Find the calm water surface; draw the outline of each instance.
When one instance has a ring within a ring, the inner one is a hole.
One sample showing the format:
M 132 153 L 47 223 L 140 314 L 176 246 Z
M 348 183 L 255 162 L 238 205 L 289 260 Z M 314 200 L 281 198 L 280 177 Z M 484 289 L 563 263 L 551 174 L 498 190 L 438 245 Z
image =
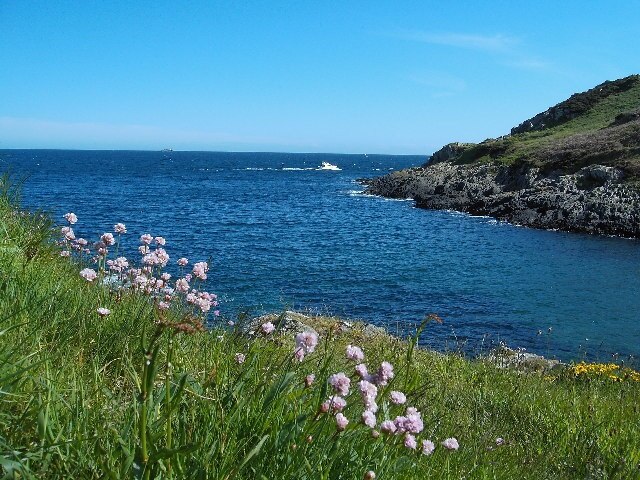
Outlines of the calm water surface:
M 51 211 L 57 219 L 70 210 L 80 217 L 76 232 L 93 239 L 117 222 L 127 223 L 131 251 L 142 233 L 166 236 L 171 257 L 188 256 L 192 261 L 212 259 L 210 289 L 223 297 L 222 313 L 232 317 L 242 307 L 264 312 L 282 308 L 313 309 L 368 321 L 407 333 L 426 313 L 436 312 L 446 320 L 443 325 L 429 325 L 423 341 L 438 348 L 462 348 L 474 352 L 500 341 L 563 359 L 606 359 L 616 352 L 622 356 L 640 355 L 640 241 L 533 230 L 457 213 L 420 210 L 407 201 L 392 201 L 363 195 L 354 180 L 425 162 L 423 157 L 364 155 L 179 152 L 0 150 L 0 169 L 9 169 L 18 177 L 29 175 L 23 189 L 23 205 Z M 323 160 L 339 166 L 341 171 L 316 170 Z

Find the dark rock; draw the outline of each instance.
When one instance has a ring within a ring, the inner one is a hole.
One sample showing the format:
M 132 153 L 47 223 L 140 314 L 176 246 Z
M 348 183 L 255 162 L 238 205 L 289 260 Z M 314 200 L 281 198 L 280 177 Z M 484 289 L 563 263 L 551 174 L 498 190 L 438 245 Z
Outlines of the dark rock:
M 536 167 L 526 166 L 518 167 L 490 164 L 455 165 L 447 161 L 432 165 L 395 172 L 385 176 L 370 180 L 367 184 L 368 193 L 394 198 L 413 198 L 419 208 L 454 210 L 489 216 L 530 227 L 615 235 L 640 238 L 640 192 L 620 183 L 624 176 L 620 169 L 601 165 L 589 165 L 569 175 L 551 171 L 545 175 Z

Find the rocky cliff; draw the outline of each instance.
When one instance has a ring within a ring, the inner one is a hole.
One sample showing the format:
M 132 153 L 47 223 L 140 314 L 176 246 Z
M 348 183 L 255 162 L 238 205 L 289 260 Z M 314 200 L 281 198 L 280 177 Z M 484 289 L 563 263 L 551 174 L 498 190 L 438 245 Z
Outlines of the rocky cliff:
M 604 84 L 576 95 L 515 127 L 511 134 L 477 144 L 453 143 L 442 148 L 423 166 L 395 172 L 379 178 L 362 180 L 368 193 L 395 198 L 413 198 L 418 207 L 432 209 L 449 209 L 490 216 L 517 224 L 539 228 L 617 235 L 640 238 L 640 76 L 636 75 Z

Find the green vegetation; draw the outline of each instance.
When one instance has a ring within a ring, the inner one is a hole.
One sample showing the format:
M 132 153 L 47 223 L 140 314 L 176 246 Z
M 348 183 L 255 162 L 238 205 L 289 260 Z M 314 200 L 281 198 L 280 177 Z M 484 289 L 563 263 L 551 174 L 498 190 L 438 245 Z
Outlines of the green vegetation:
M 323 317 L 312 319 L 321 339 L 317 348 L 300 362 L 293 361 L 294 340 L 284 332 L 251 336 L 242 333 L 241 321 L 233 328 L 217 327 L 207 331 L 173 327 L 196 324 L 192 314 L 159 310 L 150 296 L 135 289 L 118 290 L 81 278 L 79 265 L 60 255 L 48 216 L 18 210 L 15 193 L 4 179 L 0 199 L 0 469 L 5 478 L 29 478 L 360 479 L 372 470 L 378 479 L 431 478 L 551 479 L 584 478 L 640 478 L 639 382 L 631 375 L 609 378 L 613 369 L 567 369 L 542 373 L 504 370 L 490 363 L 413 348 L 413 344 L 383 334 L 369 335 L 361 325 L 342 332 L 336 319 Z M 432 439 L 437 448 L 429 457 L 404 446 L 402 436 L 375 434 L 359 421 L 363 409 L 353 363 L 345 358 L 346 344 L 361 345 L 366 355 L 365 362 L 373 372 L 383 360 L 395 365 L 395 377 L 378 391 L 378 422 L 404 413 L 404 408 L 388 401 L 390 390 L 404 391 L 408 404 L 423 412 L 424 428 L 417 440 Z M 344 431 L 337 431 L 335 418 L 318 410 L 329 394 L 328 376 L 342 370 L 353 380 L 344 415 L 351 421 Z M 461 446 L 457 451 L 446 450 L 439 442 L 454 436 Z M 305 375 L 315 373 L 313 385 L 305 387 Z M 109 308 L 110 315 L 99 316 L 98 307 Z M 246 355 L 243 364 L 236 361 L 236 352 Z
M 640 76 L 636 75 L 627 78 L 602 84 L 587 92 L 576 95 L 550 109 L 546 120 L 542 113 L 526 122 L 531 128 L 515 127 L 510 135 L 485 141 L 468 147 L 453 159 L 453 163 L 464 164 L 489 160 L 508 165 L 531 164 L 549 171 L 554 170 L 572 173 L 589 164 L 598 163 L 622 168 L 628 175 L 630 181 L 640 177 L 640 119 L 637 114 L 640 110 Z

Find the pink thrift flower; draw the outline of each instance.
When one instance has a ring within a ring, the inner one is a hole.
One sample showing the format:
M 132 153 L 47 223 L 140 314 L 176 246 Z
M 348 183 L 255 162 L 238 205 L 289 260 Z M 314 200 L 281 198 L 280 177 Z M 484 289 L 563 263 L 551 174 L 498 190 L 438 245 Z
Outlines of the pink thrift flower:
M 166 282 L 171 279 L 171 274 L 170 274 L 166 272 L 161 275 L 161 279 Z
M 390 396 L 391 402 L 397 405 L 400 405 L 405 403 L 406 401 L 406 397 L 404 393 L 397 391 L 391 391 Z
M 380 428 L 383 433 L 388 434 L 393 434 L 395 433 L 397 429 L 396 425 L 393 421 L 389 420 L 386 420 L 381 423 Z
M 501 446 L 505 444 L 505 440 L 503 438 L 499 437 L 495 440 L 496 446 Z
M 346 357 L 351 360 L 355 361 L 360 362 L 365 359 L 364 358 L 364 354 L 361 348 L 357 346 L 349 345 L 347 345 L 346 350 Z
M 62 227 L 61 232 L 66 240 L 69 241 L 75 240 L 75 235 L 73 229 L 69 227 Z
M 334 374 L 329 377 L 329 382 L 336 392 L 343 396 L 347 396 L 349 393 L 350 383 L 350 379 L 342 372 Z
M 114 245 L 115 243 L 115 239 L 112 233 L 108 232 L 110 233 L 105 233 L 101 236 L 101 240 L 105 245 L 110 246 Z
M 263 324 L 262 324 L 260 328 L 263 334 L 267 335 L 272 333 L 275 329 L 275 327 L 271 322 L 267 322 Z
M 337 430 L 340 431 L 344 431 L 348 425 L 349 421 L 342 413 L 337 413 L 335 417 L 336 421 Z
M 220 311 L 218 310 L 214 310 L 213 314 L 215 315 L 213 316 L 218 316 L 220 315 Z M 233 326 L 233 322 L 230 322 L 231 326 Z
M 241 364 L 245 363 L 246 357 L 244 354 L 240 353 L 236 353 L 235 355 L 235 359 L 236 363 Z
M 182 278 L 176 281 L 175 286 L 176 290 L 180 291 L 180 292 L 184 293 L 188 292 L 190 287 L 188 282 L 186 279 Z
M 169 303 L 166 301 L 162 301 L 158 303 L 158 308 L 159 310 L 164 311 L 168 310 L 170 307 L 170 303 Z
M 164 246 L 166 243 L 166 242 L 165 238 L 161 237 L 162 236 L 158 236 L 154 238 L 155 243 L 158 245 Z
M 97 278 L 97 273 L 92 269 L 86 268 L 82 270 L 81 269 L 80 274 L 83 278 L 89 282 L 91 282 Z
M 194 276 L 203 281 L 207 279 L 207 277 L 206 273 L 207 273 L 209 268 L 207 262 L 196 262 L 198 263 L 194 264 L 192 272 Z
M 77 216 L 73 213 L 71 212 L 64 214 L 64 218 L 68 221 L 67 222 L 72 225 L 75 224 L 78 220 Z
M 82 247 L 85 247 L 88 243 L 88 241 L 86 239 L 82 238 L 78 238 L 76 241 L 76 243 Z
M 405 436 L 404 441 L 404 446 L 407 448 L 415 450 L 417 447 L 417 443 L 416 438 L 412 435 L 407 433 Z
M 399 431 L 412 433 L 417 434 L 421 432 L 424 428 L 423 421 L 419 412 L 415 411 L 415 414 L 412 410 L 410 414 L 408 412 L 406 416 L 398 416 L 395 421 L 397 427 Z
M 362 423 L 371 428 L 375 428 L 377 422 L 375 414 L 369 410 L 365 410 L 362 414 Z
M 367 366 L 362 363 L 355 366 L 355 371 L 358 376 L 362 379 L 368 379 L 369 375 L 368 373 Z
M 315 375 L 313 374 L 307 374 L 305 378 L 305 386 L 308 388 L 312 385 L 315 380 Z
M 178 258 L 177 264 L 180 266 L 186 266 L 188 263 L 188 259 L 183 257 L 179 259 Z
M 358 384 L 360 392 L 361 392 L 364 405 L 365 405 L 365 409 L 375 412 L 378 410 L 378 407 L 375 400 L 377 395 L 378 390 L 376 386 L 372 383 L 366 380 L 361 380 Z
M 64 250 L 60 252 L 60 256 L 63 257 L 69 257 L 70 255 L 70 251 Z
M 334 395 L 324 402 L 321 406 L 321 411 L 326 412 L 330 410 L 336 411 L 340 411 L 346 407 L 346 400 L 341 397 Z
M 435 445 L 434 444 L 431 440 L 423 440 L 422 443 L 422 453 L 427 456 L 432 454 L 435 449 Z
M 446 449 L 451 450 L 458 450 L 459 446 L 459 444 L 456 438 L 453 437 L 445 439 L 442 443 L 442 444 Z
M 306 354 L 314 352 L 316 346 L 318 342 L 318 336 L 313 332 L 305 331 L 296 335 L 295 340 L 297 348 L 301 348 L 304 352 Z
M 103 317 L 107 316 L 111 313 L 109 309 L 102 307 L 101 307 L 97 309 L 97 314 L 98 312 L 99 316 Z
M 118 223 L 114 225 L 114 232 L 120 234 L 126 234 L 127 232 L 125 224 L 121 223 Z
M 149 234 L 143 234 L 142 236 L 141 234 L 140 240 L 141 244 L 146 245 L 150 245 L 153 240 L 153 237 Z
M 294 356 L 295 360 L 301 362 L 304 360 L 305 354 L 303 349 L 301 348 L 297 348 L 294 352 Z
M 382 386 L 387 385 L 388 381 L 394 377 L 393 367 L 390 363 L 385 361 L 381 365 L 376 375 L 376 381 L 377 385 Z

